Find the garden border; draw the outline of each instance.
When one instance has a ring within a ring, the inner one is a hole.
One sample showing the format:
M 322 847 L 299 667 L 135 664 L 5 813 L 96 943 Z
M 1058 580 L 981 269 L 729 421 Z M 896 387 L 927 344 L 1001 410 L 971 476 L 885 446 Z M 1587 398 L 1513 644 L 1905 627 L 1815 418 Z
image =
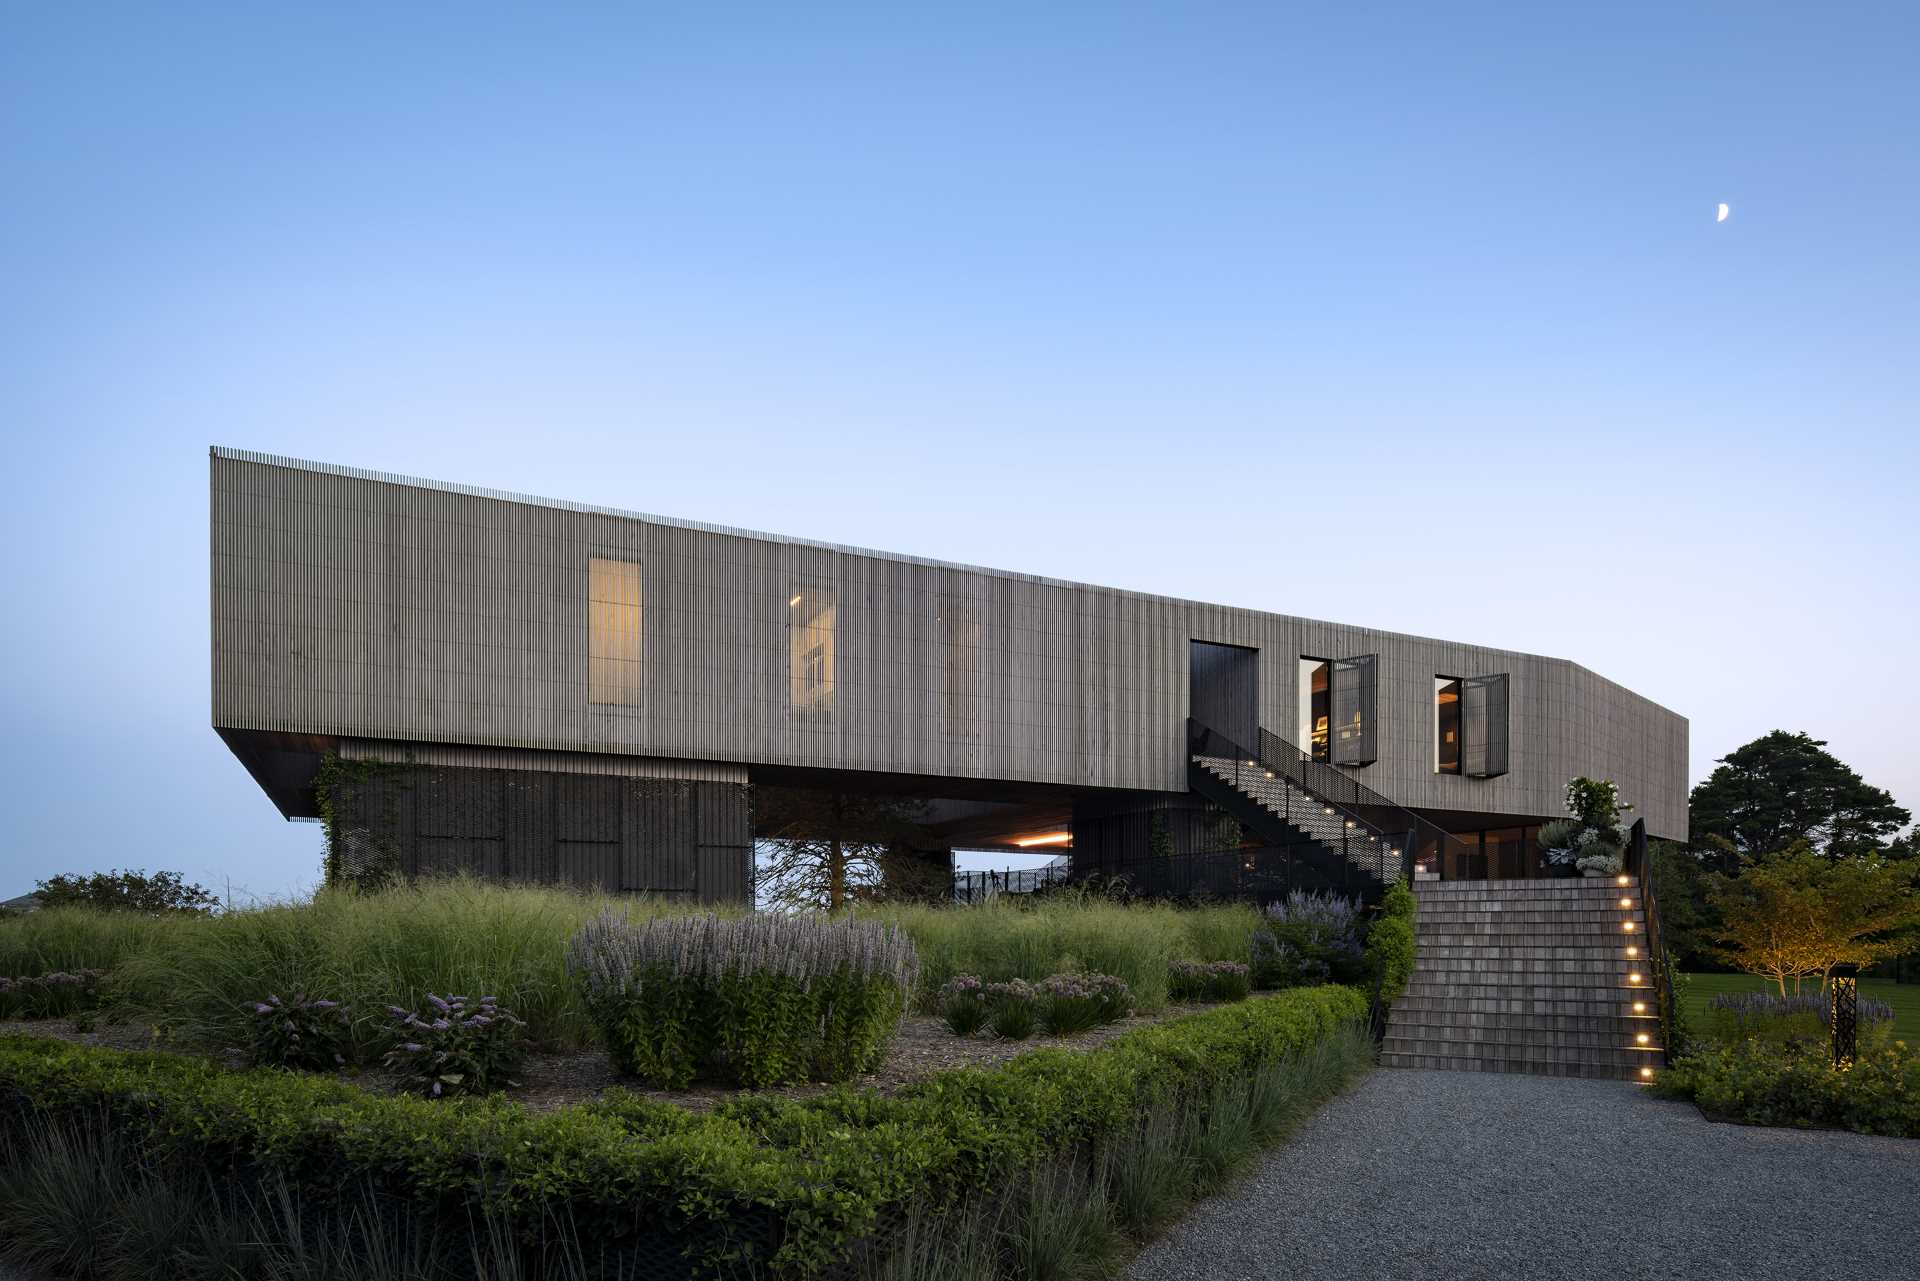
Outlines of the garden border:
M 315 1207 L 344 1206 L 365 1190 L 416 1222 L 470 1232 L 477 1217 L 506 1226 L 525 1247 L 536 1248 L 561 1221 L 629 1263 L 649 1260 L 691 1277 L 755 1268 L 797 1278 L 842 1272 L 856 1249 L 915 1210 L 953 1208 L 1020 1172 L 1120 1133 L 1153 1104 L 1195 1096 L 1364 1021 L 1368 998 L 1350 987 L 1285 990 L 1131 1032 L 1088 1054 L 1041 1049 L 999 1066 L 943 1072 L 888 1098 L 846 1087 L 806 1101 L 748 1094 L 705 1115 L 627 1095 L 540 1115 L 499 1099 L 443 1102 L 370 1094 L 344 1083 L 271 1070 L 236 1072 L 169 1055 L 100 1050 L 29 1038 L 0 1038 L 0 1126 L 16 1133 L 33 1118 L 102 1123 L 156 1168 L 195 1167 L 243 1190 L 284 1184 Z

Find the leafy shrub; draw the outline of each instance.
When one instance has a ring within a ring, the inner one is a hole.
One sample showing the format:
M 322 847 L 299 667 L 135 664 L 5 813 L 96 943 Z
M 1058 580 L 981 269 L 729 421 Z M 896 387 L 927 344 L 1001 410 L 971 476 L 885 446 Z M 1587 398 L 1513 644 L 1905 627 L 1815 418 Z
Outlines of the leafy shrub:
M 35 892 L 43 910 L 62 907 L 83 907 L 97 910 L 154 913 L 183 912 L 208 913 L 218 904 L 213 894 L 201 886 L 184 882 L 181 873 L 166 871 L 149 874 L 142 870 L 117 870 L 87 875 L 64 874 L 39 882 Z
M 1124 982 L 1112 976 L 1094 975 L 1055 975 L 1039 984 L 1036 995 L 1040 1025 L 1051 1035 L 1073 1035 L 1124 1018 L 1131 1008 L 1131 997 Z
M 1255 987 L 1272 988 L 1308 985 L 1327 982 L 1351 983 L 1362 979 L 1365 969 L 1359 934 L 1359 902 L 1342 896 L 1293 890 L 1285 899 L 1268 906 L 1266 927 L 1254 935 L 1252 975 Z
M 426 1017 L 399 1006 L 390 1007 L 401 1039 L 384 1057 L 385 1066 L 402 1076 L 410 1089 L 438 1098 L 444 1094 L 484 1094 L 513 1083 L 509 1078 L 525 1057 L 520 1035 L 525 1023 L 499 1007 L 494 997 L 483 997 L 470 1009 L 466 997 L 427 995 L 430 1012 Z
M 617 1066 L 645 1080 L 676 1089 L 699 1077 L 756 1087 L 806 1080 L 845 1080 L 878 1064 L 897 1026 L 918 975 L 913 943 L 894 928 L 863 920 L 767 915 L 728 919 L 713 915 L 657 918 L 636 924 L 607 912 L 584 926 L 569 946 L 568 962 Z
M 101 1002 L 101 986 L 105 974 L 96 970 L 82 970 L 71 973 L 59 971 L 31 977 L 17 978 L 0 977 L 0 1018 L 33 1020 L 64 1017 L 96 1008 Z
M 1245 998 L 1251 990 L 1250 966 L 1229 960 L 1205 963 L 1177 960 L 1169 968 L 1169 996 L 1176 1001 L 1231 1001 Z
M 1784 996 L 1771 992 L 1718 993 L 1708 1001 L 1703 1034 L 1712 1039 L 1735 1043 L 1751 1038 L 1782 1045 L 1798 1042 L 1830 1045 L 1830 997 L 1823 993 L 1809 993 Z M 1865 996 L 1857 1001 L 1857 1030 L 1863 1043 L 1875 1043 L 1890 1037 L 1894 1013 L 1888 1004 Z
M 254 1065 L 329 1071 L 347 1063 L 341 1050 L 347 1038 L 346 1010 L 339 1002 L 296 995 L 289 1002 L 271 994 L 252 1006 L 253 1021 L 250 1045 Z
M 1367 930 L 1364 948 L 1365 969 L 1369 979 L 1378 983 L 1382 999 L 1390 1002 L 1403 994 L 1414 970 L 1417 953 L 1416 924 L 1418 899 L 1404 882 L 1396 882 L 1388 888 L 1377 914 Z
M 18 1150 L 22 1119 L 103 1119 L 144 1165 L 211 1179 L 243 1178 L 312 1214 L 322 1206 L 351 1205 L 372 1179 L 382 1194 L 368 1209 L 394 1237 L 469 1242 L 478 1223 L 500 1227 L 500 1249 L 533 1260 L 556 1222 L 590 1243 L 602 1269 L 672 1257 L 690 1274 L 817 1275 L 841 1265 L 853 1244 L 917 1205 L 948 1206 L 1005 1190 L 1009 1171 L 1027 1170 L 1069 1149 L 1091 1150 L 1136 1131 L 1149 1109 L 1207 1097 L 1215 1087 L 1340 1037 L 1366 1014 L 1364 994 L 1331 985 L 1230 1006 L 1127 1032 L 1092 1051 L 1041 1050 L 1000 1065 L 942 1073 L 889 1097 L 843 1088 L 809 1099 L 747 1096 L 703 1114 L 617 1093 L 593 1104 L 538 1114 L 499 1097 L 444 1104 L 404 1095 L 374 1095 L 339 1080 L 274 1072 L 231 1072 L 199 1059 L 101 1050 L 32 1037 L 0 1037 L 0 1154 Z
M 988 1013 L 981 980 L 975 975 L 956 975 L 940 988 L 938 998 L 941 1015 L 947 1027 L 957 1036 L 970 1036 L 984 1026 Z
M 1848 1070 L 1835 1070 L 1824 1046 L 1746 1038 L 1736 1042 L 1704 1042 L 1680 1058 L 1652 1083 L 1656 1093 L 1691 1099 L 1710 1115 L 1757 1124 L 1802 1127 L 1839 1127 L 1866 1133 L 1920 1139 L 1920 1057 L 1899 1041 L 1861 1052 Z
M 983 993 L 988 1009 L 988 1026 L 994 1035 L 1003 1039 L 1023 1040 L 1033 1035 L 1039 1021 L 1038 998 L 1035 988 L 1024 980 L 1015 979 L 987 985 Z

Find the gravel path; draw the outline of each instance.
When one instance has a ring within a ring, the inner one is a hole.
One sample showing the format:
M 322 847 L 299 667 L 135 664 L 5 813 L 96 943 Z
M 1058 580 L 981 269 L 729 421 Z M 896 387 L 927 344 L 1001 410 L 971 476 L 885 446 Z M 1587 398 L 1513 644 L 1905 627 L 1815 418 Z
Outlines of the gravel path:
M 1139 1256 L 1128 1274 L 1134 1281 L 1405 1278 L 1413 1279 L 1734 1278 L 1742 1280 L 1920 1276 L 1914 1231 L 1920 1222 L 1920 1141 L 1709 1123 L 1689 1104 L 1658 1100 L 1629 1084 L 1513 1075 L 1382 1069 L 1324 1110 L 1237 1189 L 1202 1205 Z

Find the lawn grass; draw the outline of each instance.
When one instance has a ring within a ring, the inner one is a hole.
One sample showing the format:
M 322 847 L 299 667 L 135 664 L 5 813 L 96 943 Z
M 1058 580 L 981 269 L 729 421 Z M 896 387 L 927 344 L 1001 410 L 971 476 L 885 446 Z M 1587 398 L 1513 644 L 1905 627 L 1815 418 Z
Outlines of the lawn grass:
M 1709 1000 L 1716 995 L 1778 990 L 1770 980 L 1746 974 L 1699 973 L 1684 976 L 1685 988 L 1682 1010 L 1690 1025 L 1696 1027 L 1703 1025 Z M 1859 983 L 1860 995 L 1884 1002 L 1894 1010 L 1894 1038 L 1920 1045 L 1920 984 L 1899 984 L 1885 979 L 1862 979 Z M 1817 991 L 1817 982 L 1811 986 Z

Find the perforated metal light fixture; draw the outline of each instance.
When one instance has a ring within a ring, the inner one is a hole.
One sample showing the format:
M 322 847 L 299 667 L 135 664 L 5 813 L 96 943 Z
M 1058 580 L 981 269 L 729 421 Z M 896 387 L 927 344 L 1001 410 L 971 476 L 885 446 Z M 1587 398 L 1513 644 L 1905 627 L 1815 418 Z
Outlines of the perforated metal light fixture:
M 1835 966 L 1829 977 L 1830 1006 L 1829 1018 L 1832 1034 L 1832 1052 L 1834 1068 L 1845 1071 L 1852 1066 L 1857 1052 L 1857 965 L 1844 964 Z

